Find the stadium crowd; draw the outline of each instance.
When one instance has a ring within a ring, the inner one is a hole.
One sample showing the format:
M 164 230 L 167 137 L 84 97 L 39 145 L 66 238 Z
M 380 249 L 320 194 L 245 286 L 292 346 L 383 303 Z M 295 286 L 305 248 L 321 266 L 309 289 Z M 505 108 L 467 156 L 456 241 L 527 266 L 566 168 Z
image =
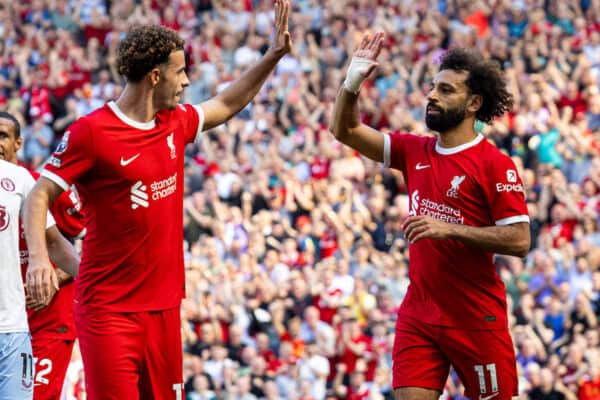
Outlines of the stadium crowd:
M 283 59 L 257 98 L 228 124 L 204 133 L 202 142 L 186 151 L 185 246 L 187 297 L 182 305 L 186 397 L 190 400 L 231 399 L 391 399 L 391 351 L 396 313 L 409 285 L 410 255 L 400 227 L 410 205 L 400 173 L 358 156 L 335 141 L 327 129 L 331 108 L 351 53 L 363 33 L 384 30 L 388 35 L 375 74 L 361 90 L 362 120 L 383 131 L 409 131 L 429 136 L 423 120 L 427 89 L 441 54 L 450 46 L 472 46 L 501 63 L 516 101 L 512 112 L 488 125 L 480 124 L 476 128 L 513 158 L 523 179 L 531 223 L 532 247 L 526 259 L 496 256 L 497 271 L 507 287 L 510 320 L 519 371 L 519 391 L 523 399 L 600 399 L 600 107 L 600 0 L 441 0 L 419 1 L 397 0 L 294 0 L 290 26 L 295 51 Z M 25 127 L 21 162 L 34 170 L 42 165 L 70 123 L 120 95 L 124 83 L 115 68 L 116 45 L 134 23 L 158 23 L 173 28 L 186 40 L 190 84 L 184 102 L 198 103 L 222 89 L 266 50 L 272 23 L 270 0 L 34 0 L 0 3 L 0 108 L 20 116 Z M 81 363 L 76 350 L 66 377 L 64 399 L 85 399 Z M 460 381 L 451 373 L 443 398 L 462 399 Z M 448 301 L 461 293 L 448 293 Z

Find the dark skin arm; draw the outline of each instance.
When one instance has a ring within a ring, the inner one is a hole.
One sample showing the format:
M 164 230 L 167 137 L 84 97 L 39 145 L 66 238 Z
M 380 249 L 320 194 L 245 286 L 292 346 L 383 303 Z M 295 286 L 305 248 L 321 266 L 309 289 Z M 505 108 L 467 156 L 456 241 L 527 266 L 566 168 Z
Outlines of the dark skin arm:
M 59 268 L 63 262 L 58 254 L 52 254 L 60 251 L 61 241 L 47 243 L 46 230 L 46 217 L 49 207 L 53 202 L 63 191 L 61 187 L 52 181 L 42 176 L 35 184 L 26 201 L 24 209 L 24 224 L 29 253 L 29 264 L 26 276 L 26 284 L 28 292 L 34 302 L 43 305 L 48 305 L 58 287 L 58 280 L 55 270 L 50 262 L 51 255 L 54 261 L 58 261 Z
M 476 227 L 443 222 L 428 216 L 411 216 L 403 223 L 403 229 L 408 240 L 413 243 L 425 238 L 440 240 L 458 240 L 470 246 L 484 251 L 520 257 L 526 256 L 530 246 L 530 238 L 529 223 L 523 222 L 502 226 Z

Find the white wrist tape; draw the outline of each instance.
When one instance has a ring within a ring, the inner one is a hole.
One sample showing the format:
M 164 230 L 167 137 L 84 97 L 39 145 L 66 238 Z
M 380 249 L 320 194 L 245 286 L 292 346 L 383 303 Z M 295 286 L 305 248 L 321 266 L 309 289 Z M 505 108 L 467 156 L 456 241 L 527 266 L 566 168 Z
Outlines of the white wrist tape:
M 376 62 L 367 58 L 353 57 L 350 65 L 347 72 L 345 80 L 343 84 L 344 88 L 352 93 L 357 94 L 359 91 L 363 82 L 366 78 L 366 73 L 373 64 L 376 64 Z

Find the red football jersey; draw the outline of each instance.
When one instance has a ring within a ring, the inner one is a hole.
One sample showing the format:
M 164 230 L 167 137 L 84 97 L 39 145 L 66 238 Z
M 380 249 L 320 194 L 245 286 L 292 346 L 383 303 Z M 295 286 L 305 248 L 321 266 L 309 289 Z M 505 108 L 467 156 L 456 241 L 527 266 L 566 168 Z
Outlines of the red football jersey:
M 415 136 L 410 134 L 393 134 L 385 136 L 384 164 L 402 171 L 408 188 L 411 215 L 429 215 L 442 221 L 479 227 L 510 224 L 518 222 L 529 222 L 522 183 L 513 161 L 480 135 L 473 141 L 451 149 L 439 147 L 436 138 Z M 467 329 L 501 329 L 507 327 L 507 316 L 505 287 L 496 272 L 493 262 L 493 254 L 468 246 L 460 241 L 424 239 L 410 245 L 410 264 L 409 273 L 410 283 L 406 297 L 399 310 L 399 315 L 409 315 L 428 323 Z
M 83 213 L 86 217 L 86 233 L 82 247 L 82 258 L 78 276 L 75 283 L 75 301 L 80 307 L 119 312 L 132 312 L 161 310 L 179 306 L 184 294 L 183 241 L 183 170 L 185 145 L 195 140 L 202 129 L 203 115 L 201 108 L 190 105 L 179 105 L 175 109 L 158 112 L 152 121 L 145 123 L 134 121 L 121 112 L 116 103 L 110 102 L 103 107 L 78 120 L 68 129 L 42 174 L 65 189 L 74 183 L 81 200 Z
M 76 333 L 73 316 L 73 280 L 62 285 L 48 306 L 38 311 L 27 309 L 30 333 L 38 337 L 57 337 L 68 340 L 75 339 Z M 76 237 L 83 231 L 84 224 L 83 217 L 79 210 L 80 205 L 76 194 L 69 190 L 60 195 L 50 207 L 50 211 L 55 219 L 57 228 L 67 237 Z M 21 268 L 24 283 L 28 264 L 28 250 L 22 224 L 19 245 L 21 260 Z M 40 175 L 36 172 L 29 171 L 36 181 Z

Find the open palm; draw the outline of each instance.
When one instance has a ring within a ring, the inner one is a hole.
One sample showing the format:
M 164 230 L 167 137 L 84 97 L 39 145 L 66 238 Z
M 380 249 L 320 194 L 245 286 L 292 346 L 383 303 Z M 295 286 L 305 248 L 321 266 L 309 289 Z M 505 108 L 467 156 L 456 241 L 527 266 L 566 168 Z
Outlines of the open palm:
M 291 36 L 288 30 L 288 19 L 290 8 L 290 0 L 276 0 L 275 5 L 275 28 L 276 30 L 270 48 L 278 54 L 285 54 L 290 52 L 292 45 Z
M 374 62 L 369 68 L 359 72 L 366 78 L 377 66 L 376 61 L 380 53 L 382 48 L 385 35 L 383 32 L 379 32 L 372 36 L 368 33 L 363 35 L 362 39 L 358 47 L 355 51 L 353 55 L 355 57 L 370 60 Z

